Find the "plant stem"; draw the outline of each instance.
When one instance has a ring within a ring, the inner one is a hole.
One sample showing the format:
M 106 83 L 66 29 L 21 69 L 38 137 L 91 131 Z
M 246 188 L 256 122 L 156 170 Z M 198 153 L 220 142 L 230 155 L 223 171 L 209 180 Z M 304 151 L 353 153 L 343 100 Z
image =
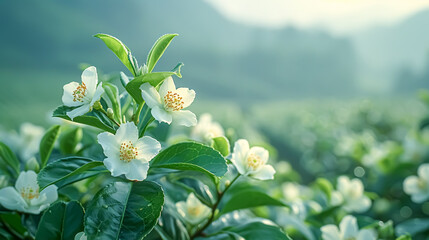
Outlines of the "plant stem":
M 137 110 L 134 115 L 134 123 L 137 125 L 139 122 L 139 116 L 141 112 L 144 105 L 144 102 L 142 103 L 138 106 Z
M 210 217 L 204 226 L 202 227 L 193 234 L 190 239 L 192 240 L 193 239 L 196 237 L 203 235 L 203 231 L 213 222 L 217 208 L 222 199 L 222 198 L 227 191 L 230 187 L 241 175 L 242 174 L 238 174 L 231 182 L 230 184 L 226 186 L 223 192 L 218 192 L 218 197 L 216 203 L 212 206 L 211 211 L 211 215 Z
M 99 110 L 101 112 L 113 122 L 119 127 L 120 125 L 118 122 L 108 115 L 106 111 L 102 108 Z

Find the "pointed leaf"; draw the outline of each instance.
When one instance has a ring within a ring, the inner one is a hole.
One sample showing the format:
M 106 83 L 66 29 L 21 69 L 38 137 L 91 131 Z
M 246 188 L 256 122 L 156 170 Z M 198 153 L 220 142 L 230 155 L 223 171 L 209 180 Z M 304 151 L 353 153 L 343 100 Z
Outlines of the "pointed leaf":
M 58 125 L 54 125 L 56 126 L 51 127 L 45 134 L 41 140 L 40 145 L 39 151 L 40 155 L 41 168 L 42 168 L 46 165 L 52 151 L 57 138 L 58 138 L 60 131 L 60 126 Z
M 188 170 L 199 171 L 210 175 L 223 176 L 227 170 L 227 165 L 225 160 L 219 152 L 209 147 L 199 143 L 191 142 L 186 142 L 177 144 L 171 146 L 159 153 L 150 163 L 151 168 L 165 168 L 181 170 Z
M 218 151 L 225 157 L 229 155 L 230 153 L 230 144 L 227 138 L 223 136 L 221 136 L 212 139 L 212 147 Z
M 1 164 L 7 171 L 7 166 L 11 167 L 18 175 L 20 172 L 20 163 L 16 156 L 15 155 L 7 145 L 2 142 L 0 142 L 0 160 L 5 163 L 3 164 Z
M 154 182 L 148 181 L 140 182 L 115 182 L 108 185 L 99 191 L 94 198 L 89 204 L 85 216 L 85 232 L 89 239 L 141 239 L 147 235 L 153 228 L 156 224 L 161 213 L 162 207 L 164 203 L 164 195 L 160 186 Z
M 136 75 L 135 68 L 129 59 L 129 57 L 131 53 L 127 46 L 124 44 L 118 39 L 114 37 L 107 34 L 97 34 L 93 36 L 96 37 L 102 40 L 110 50 L 114 51 L 113 52 L 120 60 L 129 70 L 135 77 Z
M 102 130 L 107 131 L 114 134 L 116 131 L 110 126 L 106 123 L 102 122 L 100 119 L 95 116 L 92 116 L 84 115 L 82 116 L 74 117 L 73 122 L 84 124 L 98 128 Z M 66 120 L 73 121 L 65 114 L 68 112 L 72 110 L 72 108 L 64 106 L 60 106 L 54 111 L 53 116 L 53 117 L 57 117 L 62 118 Z
M 73 201 L 68 203 L 58 202 L 53 205 L 46 211 L 44 213 L 40 221 L 38 229 L 36 235 L 36 239 L 64 240 L 73 240 L 76 234 L 83 231 L 83 223 L 84 211 L 81 205 L 77 201 Z
M 100 172 L 107 171 L 103 166 L 103 162 L 99 161 L 95 161 L 91 159 L 82 157 L 69 157 L 67 158 L 60 159 L 49 164 L 39 172 L 38 177 L 38 182 L 39 186 L 43 189 L 50 185 L 54 184 L 59 188 L 77 181 L 99 174 Z
M 156 64 L 163 54 L 173 39 L 175 37 L 179 35 L 177 34 L 165 34 L 158 39 L 153 46 L 148 55 L 146 64 L 148 68 L 148 73 L 151 73 L 154 68 Z

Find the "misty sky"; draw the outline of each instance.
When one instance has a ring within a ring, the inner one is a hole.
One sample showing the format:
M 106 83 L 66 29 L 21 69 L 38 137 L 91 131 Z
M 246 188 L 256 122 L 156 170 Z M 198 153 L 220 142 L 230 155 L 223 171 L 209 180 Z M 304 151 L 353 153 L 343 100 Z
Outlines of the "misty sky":
M 348 34 L 371 27 L 379 25 L 387 25 L 395 23 L 419 11 L 429 8 L 429 0 L 266 0 L 262 1 L 258 0 L 205 0 L 210 3 L 220 12 L 228 18 L 232 20 L 258 26 L 274 28 L 280 28 L 286 26 L 293 26 L 301 28 L 321 28 L 340 35 Z

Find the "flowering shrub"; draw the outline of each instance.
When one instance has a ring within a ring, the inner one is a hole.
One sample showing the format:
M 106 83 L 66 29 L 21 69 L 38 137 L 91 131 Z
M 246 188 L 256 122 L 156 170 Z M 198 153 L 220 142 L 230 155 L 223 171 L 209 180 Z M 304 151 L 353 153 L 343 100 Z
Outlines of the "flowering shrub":
M 395 240 L 426 239 L 429 234 L 429 152 L 428 117 L 406 114 L 401 110 L 383 112 L 368 103 L 357 106 L 334 106 L 335 110 L 316 109 L 306 112 L 302 106 L 288 107 L 274 106 L 275 111 L 269 112 L 266 104 L 250 113 L 251 117 L 233 118 L 233 129 L 217 122 L 222 116 L 231 117 L 222 106 L 222 115 L 203 114 L 198 117 L 187 108 L 197 103 L 196 91 L 180 86 L 182 62 L 170 71 L 154 72 L 155 66 L 176 34 L 167 34 L 158 39 L 150 51 L 145 64 L 139 65 L 129 49 L 118 39 L 105 34 L 96 34 L 131 72 L 107 78 L 92 65 L 82 69 L 81 81 L 69 83 L 64 86 L 61 106 L 52 115 L 63 122 L 46 130 L 27 123 L 23 125 L 18 133 L 0 133 L 0 239 L 218 239 L 278 239 L 367 240 L 376 239 Z M 291 159 L 278 159 L 276 150 L 264 140 L 264 136 L 269 136 L 271 143 Z M 429 107 L 429 93 L 421 92 L 421 100 Z M 418 127 L 414 121 L 423 118 Z M 277 120 L 267 122 L 267 116 Z M 281 111 L 294 111 L 287 115 Z
M 9 239 L 215 239 L 289 239 L 280 226 L 251 212 L 252 208 L 270 205 L 288 208 L 287 204 L 272 197 L 250 179 L 268 180 L 274 178 L 275 169 L 269 164 L 269 152 L 262 147 L 252 146 L 244 139 L 236 141 L 231 155 L 229 141 L 219 123 L 214 123 L 209 115 L 202 116 L 198 125 L 196 115 L 187 109 L 195 99 L 196 92 L 187 88 L 176 88 L 172 75 L 181 78 L 180 70 L 183 64 L 179 63 L 171 72 L 153 72 L 155 66 L 176 34 L 167 34 L 158 39 L 150 51 L 145 64 L 141 67 L 131 52 L 120 40 L 105 34 L 96 34 L 127 68 L 132 76 L 120 73 L 121 87 L 99 77 L 96 67 L 92 66 L 85 68 L 81 76 L 81 82 L 71 82 L 64 86 L 61 106 L 54 111 L 53 116 L 65 120 L 63 125 L 55 125 L 45 132 L 37 130 L 28 145 L 19 143 L 19 148 L 0 143 L 1 172 L 2 176 L 0 195 L 0 236 Z M 172 141 L 169 134 L 170 125 L 192 128 L 186 140 Z

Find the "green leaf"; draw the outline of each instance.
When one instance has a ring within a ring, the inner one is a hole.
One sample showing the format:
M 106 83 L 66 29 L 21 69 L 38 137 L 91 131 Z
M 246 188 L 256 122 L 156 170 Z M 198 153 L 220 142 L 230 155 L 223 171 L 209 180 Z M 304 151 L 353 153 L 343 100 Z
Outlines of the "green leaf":
M 238 225 L 238 226 L 227 227 L 220 231 L 221 234 L 206 239 L 211 240 L 217 239 L 216 240 L 236 239 L 257 240 L 265 239 L 286 240 L 291 240 L 291 238 L 286 235 L 281 229 L 280 227 L 267 220 L 258 220 L 260 221 L 255 221 Z M 202 237 L 197 239 L 203 239 Z
M 426 128 L 427 127 L 429 127 L 429 118 L 424 118 L 419 124 L 419 129 L 422 130 Z
M 395 229 L 396 233 L 397 236 L 409 234 L 413 236 L 419 233 L 428 231 L 429 229 L 429 218 L 414 218 L 416 219 L 411 219 L 403 222 L 397 225 Z
M 4 167 L 10 166 L 18 175 L 20 172 L 20 163 L 16 156 L 15 155 L 7 145 L 2 142 L 0 142 L 0 160 L 5 163 L 4 164 L 0 164 Z
M 140 104 L 144 101 L 143 100 L 141 93 L 140 87 L 142 84 L 147 82 L 151 84 L 151 85 L 155 87 L 168 77 L 175 75 L 179 77 L 181 77 L 180 70 L 182 65 L 184 64 L 180 63 L 170 72 L 159 72 L 149 73 L 142 75 L 139 76 L 135 78 L 131 81 L 125 87 L 127 91 L 139 105 Z
M 229 155 L 230 153 L 230 145 L 229 141 L 226 137 L 222 136 L 211 139 L 213 140 L 211 145 L 214 149 L 218 151 L 225 157 Z
M 130 60 L 131 52 L 128 47 L 124 44 L 118 39 L 114 37 L 107 34 L 97 34 L 93 36 L 96 37 L 102 40 L 110 50 L 114 51 L 113 52 L 128 69 L 135 77 L 136 73 L 135 68 L 138 66 L 133 66 L 132 62 Z
M 82 140 L 83 134 L 82 128 L 78 127 L 75 128 L 70 130 L 61 135 L 59 142 L 59 146 L 62 153 L 65 154 L 74 154 L 77 146 L 80 142 Z
M 21 221 L 21 217 L 18 213 L 14 212 L 8 212 L 10 213 L 0 214 L 0 223 L 2 223 L 9 227 L 8 228 L 13 230 L 13 232 L 22 236 L 24 236 L 25 235 L 27 231 L 23 225 Z
M 148 73 L 151 73 L 158 61 L 161 57 L 173 39 L 175 37 L 179 35 L 177 34 L 166 34 L 162 36 L 155 42 L 148 55 L 146 64 L 148 68 Z
M 108 185 L 99 191 L 94 198 L 89 204 L 85 216 L 85 232 L 89 239 L 141 239 L 147 235 L 153 228 L 156 224 L 160 216 L 164 201 L 164 195 L 160 186 L 154 182 L 148 181 L 140 182 L 115 182 Z
M 114 119 L 118 122 L 120 123 L 121 121 L 121 107 L 120 103 L 119 92 L 118 88 L 114 85 L 106 82 L 103 82 L 102 85 L 104 90 L 110 101 L 114 115 Z
M 41 140 L 39 150 L 40 155 L 41 167 L 42 168 L 46 165 L 54 146 L 55 142 L 59 135 L 60 131 L 60 125 L 55 125 L 50 128 L 45 134 Z
M 36 239 L 65 240 L 73 240 L 76 234 L 83 231 L 83 223 L 84 211 L 82 207 L 77 201 L 72 201 L 68 203 L 58 202 L 53 205 L 46 211 L 44 213 L 40 221 L 38 229 L 36 235 Z
M 252 189 L 244 190 L 234 192 L 230 198 L 221 209 L 219 216 L 223 214 L 237 210 L 256 207 L 269 205 L 270 206 L 274 206 L 289 207 L 288 205 L 279 200 L 273 198 L 263 192 Z
M 328 199 L 329 200 L 330 200 L 332 191 L 333 191 L 333 187 L 332 185 L 327 179 L 323 178 L 318 178 L 315 182 L 316 186 L 322 191 L 325 193 Z
M 84 124 L 95 127 L 108 132 L 115 134 L 116 131 L 110 126 L 109 126 L 105 123 L 104 123 L 98 118 L 94 116 L 83 115 L 83 116 L 74 117 L 73 122 L 81 123 Z M 57 117 L 62 118 L 66 120 L 72 121 L 66 114 L 68 112 L 72 110 L 72 108 L 64 106 L 60 106 L 54 111 L 53 116 L 53 117 Z
M 227 170 L 227 165 L 225 160 L 219 152 L 205 145 L 193 142 L 185 142 L 177 144 L 171 146 L 159 153 L 150 163 L 151 168 L 165 168 L 181 170 L 187 170 L 200 171 L 210 175 L 223 176 Z
M 81 157 L 70 157 L 66 158 L 60 159 L 49 164 L 39 172 L 38 176 L 38 180 L 39 186 L 43 189 L 50 185 L 54 184 L 59 188 L 77 181 L 99 174 L 100 172 L 107 171 L 103 166 L 103 162 Z

